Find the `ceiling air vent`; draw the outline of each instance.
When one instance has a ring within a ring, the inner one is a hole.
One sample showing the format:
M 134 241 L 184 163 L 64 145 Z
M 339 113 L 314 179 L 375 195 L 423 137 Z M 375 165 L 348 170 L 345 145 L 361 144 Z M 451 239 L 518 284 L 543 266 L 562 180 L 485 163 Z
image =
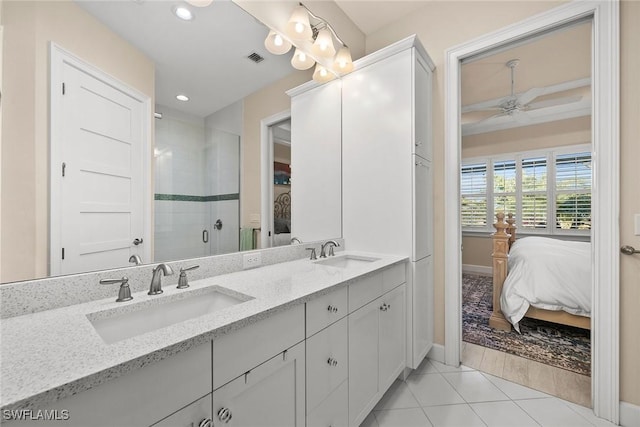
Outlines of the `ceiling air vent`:
M 259 54 L 255 52 L 253 52 L 247 56 L 247 58 L 256 63 L 258 63 L 262 62 L 265 58 Z

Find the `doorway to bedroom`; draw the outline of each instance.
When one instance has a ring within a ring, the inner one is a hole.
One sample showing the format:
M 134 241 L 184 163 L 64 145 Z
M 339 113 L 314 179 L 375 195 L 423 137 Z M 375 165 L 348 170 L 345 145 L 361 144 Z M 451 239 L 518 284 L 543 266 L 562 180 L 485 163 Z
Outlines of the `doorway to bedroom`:
M 462 363 L 490 374 L 590 407 L 591 403 L 591 332 L 584 328 L 591 310 L 591 77 L 591 19 L 576 23 L 465 59 L 461 67 L 461 135 L 460 205 L 462 232 Z M 512 238 L 492 239 L 499 212 L 508 216 L 497 225 Z M 558 311 L 569 314 L 554 319 Z

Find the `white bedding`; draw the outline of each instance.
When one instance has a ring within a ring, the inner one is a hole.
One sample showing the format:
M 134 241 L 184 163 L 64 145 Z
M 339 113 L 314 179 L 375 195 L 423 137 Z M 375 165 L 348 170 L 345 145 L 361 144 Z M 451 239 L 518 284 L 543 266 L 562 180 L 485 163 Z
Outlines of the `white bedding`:
M 590 243 L 586 242 L 563 241 L 544 237 L 525 237 L 516 241 L 511 248 L 508 261 L 508 274 L 503 287 L 501 298 L 501 310 L 519 333 L 518 324 L 530 306 L 551 310 L 562 310 L 572 314 L 590 317 L 591 308 L 591 278 Z

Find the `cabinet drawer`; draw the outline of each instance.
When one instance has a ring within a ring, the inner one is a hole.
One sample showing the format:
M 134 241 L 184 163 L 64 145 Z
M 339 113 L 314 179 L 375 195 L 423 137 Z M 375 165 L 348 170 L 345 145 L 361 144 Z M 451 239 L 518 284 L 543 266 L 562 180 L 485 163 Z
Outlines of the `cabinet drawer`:
M 276 314 L 270 317 L 215 339 L 213 345 L 213 386 L 214 390 L 253 368 L 268 359 L 303 340 L 305 336 L 304 325 L 304 305 L 300 304 L 284 312 Z
M 39 409 L 47 410 L 68 411 L 69 420 L 57 421 L 53 425 L 64 427 L 75 426 L 84 427 L 103 426 L 107 427 L 118 426 L 149 426 L 195 401 L 211 393 L 211 342 L 204 344 L 135 370 L 88 390 L 59 400 Z M 28 420 L 7 422 L 8 426 L 42 426 L 48 424 L 40 419 Z
M 208 419 L 212 420 L 212 395 L 209 394 L 175 413 L 152 426 L 153 427 L 192 427 L 197 426 L 204 421 Z
M 306 337 L 310 337 L 331 324 L 344 317 L 347 313 L 347 286 L 317 298 L 311 301 L 306 304 Z
M 313 410 L 335 389 L 348 377 L 348 360 L 347 351 L 348 347 L 347 334 L 347 317 L 309 338 L 306 343 L 307 399 L 307 410 Z
M 348 290 L 348 299 L 349 313 L 351 313 L 369 302 L 374 300 L 382 294 L 383 284 L 383 276 L 381 272 L 357 281 L 349 285 Z
M 401 263 L 388 268 L 382 272 L 382 278 L 383 283 L 382 288 L 384 294 L 400 285 L 406 281 L 406 263 Z
M 345 381 L 334 391 L 316 408 L 307 415 L 307 427 L 323 427 L 332 426 L 339 427 L 348 425 L 348 382 Z

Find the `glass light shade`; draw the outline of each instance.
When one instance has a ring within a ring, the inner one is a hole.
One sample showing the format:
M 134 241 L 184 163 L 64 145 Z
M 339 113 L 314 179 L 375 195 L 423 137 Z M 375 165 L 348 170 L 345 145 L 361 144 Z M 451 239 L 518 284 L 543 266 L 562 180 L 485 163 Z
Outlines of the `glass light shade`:
M 322 28 L 319 32 L 315 41 L 313 44 L 312 49 L 313 53 L 318 56 L 327 58 L 332 57 L 336 54 L 336 51 L 333 43 L 333 39 L 331 33 L 327 28 Z
M 286 32 L 289 37 L 294 40 L 305 40 L 311 39 L 313 34 L 309 20 L 309 16 L 306 9 L 302 6 L 298 6 L 293 12 L 287 24 Z
M 213 1 L 214 0 L 186 0 L 187 3 L 193 6 L 198 7 L 205 7 L 210 5 Z
M 291 43 L 286 40 L 279 34 L 274 31 L 270 31 L 264 43 L 265 46 L 268 51 L 273 54 L 280 55 L 287 53 L 291 48 Z
M 299 70 L 306 70 L 310 68 L 315 64 L 315 60 L 303 51 L 296 48 L 293 56 L 291 60 L 291 63 L 293 67 Z
M 334 63 L 334 69 L 341 73 L 348 73 L 352 71 L 354 67 L 350 52 L 350 50 L 347 46 L 343 46 L 338 52 L 335 58 Z
M 335 75 L 320 64 L 318 62 L 315 69 L 312 77 L 314 81 L 321 82 L 319 83 L 324 83 L 333 80 L 335 77 Z

